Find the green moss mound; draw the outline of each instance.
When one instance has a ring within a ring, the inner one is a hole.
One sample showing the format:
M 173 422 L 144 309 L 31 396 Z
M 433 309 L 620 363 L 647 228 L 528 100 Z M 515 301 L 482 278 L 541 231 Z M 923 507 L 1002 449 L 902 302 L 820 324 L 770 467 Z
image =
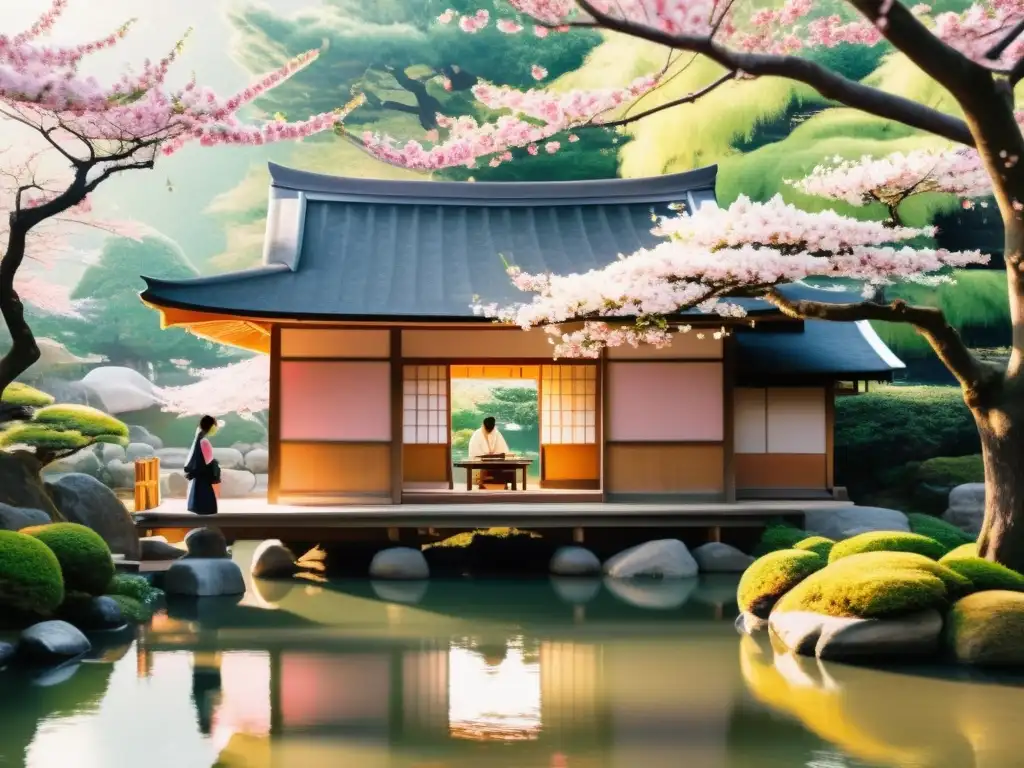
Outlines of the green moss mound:
M 919 513 L 909 513 L 907 516 L 912 532 L 935 540 L 945 548 L 947 552 L 965 544 L 973 543 L 974 538 L 959 528 L 937 517 Z
M 935 560 L 941 558 L 948 550 L 937 541 L 924 535 L 912 533 L 881 531 L 875 531 L 857 535 L 838 543 L 833 547 L 829 556 L 829 562 L 832 563 L 849 556 L 871 552 L 904 552 L 920 554 Z
M 96 532 L 82 525 L 71 523 L 55 523 L 24 529 L 23 533 L 38 539 L 54 553 L 59 563 L 66 589 L 93 595 L 103 595 L 114 577 L 114 565 L 108 545 Z
M 0 620 L 7 612 L 44 616 L 52 614 L 64 600 L 64 585 L 60 564 L 55 554 L 42 542 L 30 536 L 0 529 Z
M 1024 634 L 1024 595 L 1018 592 L 996 590 L 979 592 L 957 602 L 947 616 L 945 634 L 947 647 L 960 662 L 972 665 L 999 667 L 1024 665 L 1024 643 L 1020 642 Z
M 11 405 L 25 407 L 38 408 L 50 405 L 55 401 L 53 397 L 39 390 L 20 382 L 13 382 L 3 391 L 2 402 Z
M 144 577 L 132 574 L 116 574 L 110 584 L 106 593 L 112 596 L 124 596 L 135 600 L 141 603 L 151 605 L 160 599 L 163 595 L 163 591 L 155 587 Z
M 737 592 L 737 601 L 741 610 L 766 619 L 777 601 L 790 590 L 812 574 L 825 567 L 826 561 L 814 552 L 806 550 L 786 549 L 770 553 L 761 557 L 748 567 L 741 577 Z
M 87 437 L 101 441 L 114 442 L 127 441 L 129 435 L 127 426 L 119 420 L 97 409 L 82 405 L 70 404 L 60 404 L 42 408 L 35 413 L 33 421 L 59 431 L 75 431 Z
M 999 590 L 1024 592 L 1024 575 L 1019 573 L 1000 564 L 977 557 L 959 557 L 939 562 L 970 580 L 976 592 Z
M 794 549 L 810 551 L 815 553 L 827 561 L 835 542 L 832 540 L 822 536 L 811 536 L 796 543 L 793 547 Z
M 422 548 L 431 572 L 446 575 L 502 576 L 544 573 L 558 545 L 557 541 L 545 538 L 533 532 L 510 528 L 493 528 L 462 533 Z
M 964 544 L 957 547 L 949 552 L 940 559 L 940 562 L 948 565 L 949 561 L 958 559 L 971 558 L 975 558 L 979 557 L 977 544 L 973 541 L 972 543 Z
M 838 617 L 881 618 L 906 614 L 930 608 L 939 608 L 970 591 L 972 585 L 967 578 L 925 556 L 916 553 L 876 551 L 851 555 L 831 563 L 824 569 L 808 577 L 785 595 L 776 606 L 777 611 L 807 611 Z
M 127 622 L 137 624 L 145 623 L 151 619 L 153 615 L 153 609 L 151 605 L 130 596 L 119 594 L 115 594 L 110 596 L 118 605 L 121 609 L 122 615 Z
M 754 552 L 755 556 L 761 556 L 772 552 L 794 548 L 795 545 L 811 536 L 809 532 L 784 523 L 774 523 L 767 526 Z

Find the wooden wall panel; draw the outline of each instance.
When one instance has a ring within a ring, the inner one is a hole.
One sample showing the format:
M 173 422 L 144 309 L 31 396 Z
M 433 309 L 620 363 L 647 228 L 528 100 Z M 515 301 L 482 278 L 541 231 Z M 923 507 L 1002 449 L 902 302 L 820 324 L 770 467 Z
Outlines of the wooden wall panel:
M 827 467 L 828 457 L 824 454 L 765 454 L 737 454 L 735 458 L 737 488 L 743 490 L 794 489 L 828 489 Z
M 284 443 L 280 444 L 280 494 L 391 494 L 390 460 L 391 443 Z
M 357 330 L 330 328 L 283 328 L 281 332 L 281 357 L 286 358 L 377 358 L 384 359 L 390 356 L 389 330 Z
M 723 365 L 719 362 L 610 362 L 607 369 L 608 377 L 606 396 L 610 401 L 610 419 L 606 426 L 608 440 L 623 442 L 658 442 L 719 441 L 723 439 L 724 415 Z
M 483 328 L 471 330 L 402 330 L 402 354 L 407 359 L 432 359 L 460 360 L 471 359 L 492 360 L 504 358 L 527 358 L 550 359 L 552 355 L 551 337 L 542 330 L 524 331 L 520 329 L 503 329 L 485 325 Z
M 630 443 L 608 444 L 605 484 L 608 493 L 618 494 L 622 493 L 653 494 L 721 493 L 724 488 L 724 452 L 721 444 L 704 445 L 671 443 L 651 444 Z
M 549 444 L 542 446 L 544 477 L 545 481 L 599 480 L 600 449 L 597 444 Z
M 403 460 L 403 482 L 448 482 L 448 475 L 449 453 L 447 444 L 404 444 L 402 448 Z

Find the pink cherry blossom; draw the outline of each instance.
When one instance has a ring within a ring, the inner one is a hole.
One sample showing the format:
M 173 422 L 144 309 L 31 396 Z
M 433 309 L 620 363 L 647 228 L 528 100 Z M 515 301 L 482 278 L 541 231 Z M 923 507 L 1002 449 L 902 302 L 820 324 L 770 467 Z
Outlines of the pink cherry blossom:
M 501 32 L 507 34 L 516 34 L 522 31 L 524 28 L 521 24 L 516 21 L 509 19 L 501 19 L 496 24 L 496 28 Z
M 269 409 L 269 355 L 258 355 L 249 359 L 221 368 L 195 371 L 199 378 L 195 383 L 177 387 L 162 388 L 157 391 L 157 396 L 164 410 L 181 415 L 194 415 L 207 414 L 218 416 L 234 413 L 245 415 L 256 414 Z
M 757 290 L 816 277 L 849 278 L 862 282 L 868 295 L 877 287 L 900 279 L 931 284 L 952 281 L 945 268 L 987 263 L 988 257 L 978 252 L 954 252 L 901 245 L 914 238 L 935 235 L 934 227 L 910 228 L 844 217 L 834 212 L 807 213 L 777 197 L 766 203 L 755 203 L 742 196 L 726 210 L 708 206 L 696 212 L 658 218 L 654 232 L 666 239 L 658 245 L 623 257 L 607 266 L 581 275 L 533 275 L 511 267 L 510 275 L 517 288 L 535 294 L 532 301 L 505 307 L 474 305 L 477 313 L 526 328 L 544 327 L 556 336 L 555 353 L 559 356 L 596 356 L 603 347 L 625 344 L 668 344 L 674 331 L 670 318 L 687 309 L 727 317 L 743 317 L 746 311 L 729 296 L 738 289 Z M 638 323 L 609 326 L 607 318 L 639 317 Z M 565 334 L 558 326 L 582 320 L 583 328 Z
M 545 68 L 538 65 L 533 65 L 531 69 L 531 74 L 534 79 L 539 81 L 544 79 L 548 76 L 548 72 Z

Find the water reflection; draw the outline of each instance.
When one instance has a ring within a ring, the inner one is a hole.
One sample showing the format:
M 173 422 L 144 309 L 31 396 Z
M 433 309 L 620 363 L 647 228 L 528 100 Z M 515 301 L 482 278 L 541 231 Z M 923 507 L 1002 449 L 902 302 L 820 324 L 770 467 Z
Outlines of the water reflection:
M 606 583 L 599 579 L 555 582 L 433 582 L 421 592 L 418 585 L 351 583 L 256 582 L 244 600 L 175 605 L 140 633 L 137 643 L 100 650 L 95 660 L 49 679 L 0 677 L 0 766 L 25 764 L 31 768 L 109 768 L 131 764 L 155 768 L 272 768 L 313 763 L 364 768 L 590 768 L 765 768 L 877 766 L 907 768 L 1008 768 L 1020 764 L 1014 742 L 1014 720 L 1024 700 L 1018 687 L 823 665 L 776 654 L 771 647 L 737 637 L 731 626 L 733 581 Z M 575 589 L 583 601 L 565 599 Z

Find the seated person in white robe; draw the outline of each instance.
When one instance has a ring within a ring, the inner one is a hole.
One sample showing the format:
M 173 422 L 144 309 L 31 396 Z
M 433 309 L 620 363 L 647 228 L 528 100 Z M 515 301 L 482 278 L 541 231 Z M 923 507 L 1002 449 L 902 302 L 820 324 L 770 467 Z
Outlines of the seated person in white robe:
M 497 428 L 494 417 L 488 417 L 483 420 L 483 425 L 473 433 L 469 445 L 469 456 L 472 461 L 486 456 L 503 455 L 511 452 L 503 436 Z M 513 481 L 513 470 L 496 469 L 494 470 L 482 470 L 475 472 L 477 486 L 482 489 L 486 485 L 504 485 Z

